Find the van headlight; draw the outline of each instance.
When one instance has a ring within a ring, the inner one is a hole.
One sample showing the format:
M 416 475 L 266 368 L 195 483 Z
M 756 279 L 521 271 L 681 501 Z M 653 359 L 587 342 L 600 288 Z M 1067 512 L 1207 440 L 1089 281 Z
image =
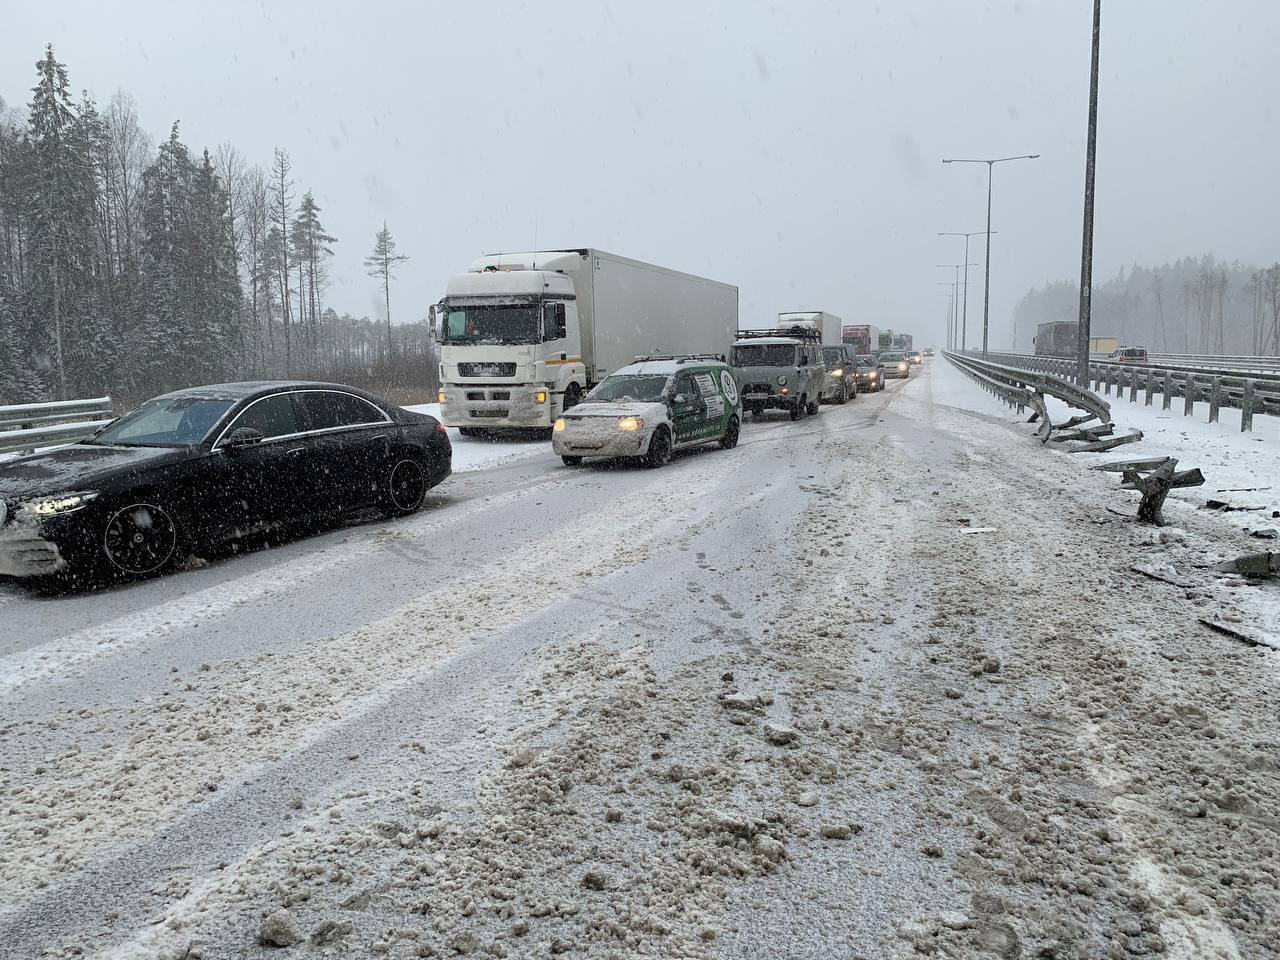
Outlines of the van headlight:
M 617 426 L 619 430 L 628 431 L 638 431 L 644 427 L 644 422 L 642 418 L 631 416 L 625 416 L 618 419 Z
M 43 517 L 73 512 L 82 508 L 99 495 L 96 491 L 80 491 L 61 494 L 39 498 L 27 502 L 24 506 L 38 516 Z

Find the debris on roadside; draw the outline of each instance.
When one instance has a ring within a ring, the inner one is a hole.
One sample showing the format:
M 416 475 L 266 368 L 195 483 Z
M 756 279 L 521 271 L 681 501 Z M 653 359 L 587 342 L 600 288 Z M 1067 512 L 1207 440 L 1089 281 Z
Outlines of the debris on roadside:
M 1165 563 L 1149 562 L 1131 564 L 1130 570 L 1152 579 L 1184 589 L 1189 589 L 1198 585 L 1179 575 L 1171 565 Z
M 1268 578 L 1280 575 L 1280 553 L 1268 551 L 1262 553 L 1248 554 L 1216 564 L 1213 569 L 1218 572 L 1239 574 L 1250 577 L 1261 578 Z
M 1239 623 L 1229 623 L 1211 618 L 1200 618 L 1199 622 L 1205 626 L 1217 632 L 1231 637 L 1251 646 L 1263 646 L 1276 650 L 1280 650 L 1280 636 L 1264 629 Z
M 1201 509 L 1223 512 L 1237 512 L 1258 511 L 1266 509 L 1265 506 L 1239 506 L 1231 504 L 1228 502 L 1215 499 L 1207 499 Z
M 1069 453 L 1101 452 L 1131 443 L 1137 442 L 1143 439 L 1143 434 L 1141 430 L 1135 429 L 1126 434 L 1076 445 L 1067 448 Z

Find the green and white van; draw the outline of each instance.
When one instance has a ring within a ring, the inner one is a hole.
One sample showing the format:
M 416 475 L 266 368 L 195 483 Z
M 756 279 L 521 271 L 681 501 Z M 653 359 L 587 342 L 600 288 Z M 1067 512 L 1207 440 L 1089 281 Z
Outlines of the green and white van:
M 638 458 L 655 467 L 667 463 L 676 450 L 713 442 L 728 450 L 737 445 L 741 423 L 741 394 L 734 370 L 718 356 L 703 355 L 638 359 L 608 376 L 553 423 L 552 448 L 568 466 L 576 466 L 586 458 Z

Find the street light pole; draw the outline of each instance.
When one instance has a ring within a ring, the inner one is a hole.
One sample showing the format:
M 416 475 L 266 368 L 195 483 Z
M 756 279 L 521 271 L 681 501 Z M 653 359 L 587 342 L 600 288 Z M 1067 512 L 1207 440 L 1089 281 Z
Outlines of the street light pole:
M 960 283 L 959 274 L 959 270 L 963 267 L 967 279 L 967 268 L 971 265 L 975 266 L 979 263 L 971 263 L 966 259 L 963 264 L 936 264 L 935 267 L 943 267 L 954 268 L 956 272 L 954 283 L 956 289 L 957 305 L 958 307 L 959 287 Z M 962 342 L 961 353 L 965 348 Z
M 963 294 L 963 308 L 960 328 L 961 334 L 961 353 L 967 348 L 967 275 L 969 248 L 969 236 L 998 231 L 974 231 L 972 232 L 939 232 L 938 236 L 963 236 L 965 240 L 965 248 L 964 261 L 965 259 Z
M 1083 386 L 1088 384 L 1089 343 L 1091 332 L 1091 293 L 1094 215 L 1094 192 L 1097 122 L 1097 108 L 1099 64 L 1100 18 L 1100 0 L 1094 0 L 1089 110 L 1088 118 L 1086 168 L 1083 227 L 1077 356 L 1077 383 Z
M 989 326 L 990 248 L 991 207 L 993 168 L 996 163 L 1025 159 L 1037 159 L 1039 154 L 987 159 L 943 159 L 942 163 L 985 163 L 988 167 L 988 183 L 987 216 L 985 274 L 984 295 L 983 346 L 982 355 L 986 359 L 988 349 Z

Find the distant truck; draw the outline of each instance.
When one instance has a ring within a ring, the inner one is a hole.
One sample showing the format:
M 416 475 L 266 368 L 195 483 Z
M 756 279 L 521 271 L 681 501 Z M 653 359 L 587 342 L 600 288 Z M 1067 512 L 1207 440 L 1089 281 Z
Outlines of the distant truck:
M 824 311 L 795 311 L 778 313 L 777 329 L 786 329 L 798 323 L 803 326 L 809 326 L 819 332 L 822 345 L 837 345 L 841 343 L 842 321 L 838 316 Z
M 913 350 L 913 335 L 899 333 L 892 336 L 891 345 L 892 350 L 906 352 Z
M 444 298 L 431 308 L 432 326 L 440 346 L 441 420 L 467 436 L 479 436 L 497 428 L 550 428 L 563 411 L 574 406 L 587 391 L 613 371 L 632 363 L 639 355 L 726 354 L 738 327 L 738 287 L 588 248 L 545 251 L 487 255 L 472 263 L 467 273 L 450 278 Z
M 1035 355 L 1048 357 L 1073 358 L 1077 356 L 1078 340 L 1078 321 L 1054 321 L 1039 324 L 1033 343 Z M 1120 347 L 1120 341 L 1113 337 L 1094 337 L 1089 340 L 1089 354 L 1094 355 L 1109 355 Z
M 880 333 L 879 328 L 868 324 L 844 325 L 842 329 L 842 343 L 852 346 L 856 355 L 870 355 L 876 347 Z
M 892 330 L 879 331 L 875 346 L 875 352 L 880 352 L 889 351 L 893 349 L 894 334 Z

